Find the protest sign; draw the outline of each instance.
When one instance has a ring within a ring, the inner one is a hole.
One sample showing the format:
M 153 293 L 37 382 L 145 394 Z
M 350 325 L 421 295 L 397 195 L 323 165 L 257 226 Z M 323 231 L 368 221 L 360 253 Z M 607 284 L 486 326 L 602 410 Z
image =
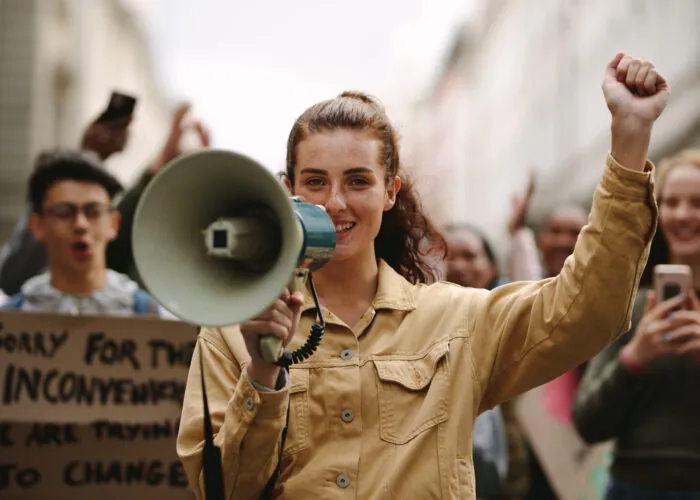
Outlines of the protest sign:
M 11 500 L 35 500 L 39 499 L 68 500 L 125 498 L 136 500 L 157 498 L 166 500 L 192 500 L 184 470 L 174 450 L 178 422 L 165 420 L 160 422 L 132 424 L 104 421 L 96 421 L 90 424 L 0 423 L 0 498 Z
M 151 318 L 130 318 L 52 315 L 35 313 L 1 312 L 0 317 L 0 403 L 2 407 L 2 419 L 6 421 L 41 421 L 83 423 L 104 419 L 122 422 L 147 422 L 180 414 L 189 363 L 196 340 L 196 327 L 182 323 Z
M 612 447 L 612 443 L 605 443 L 593 446 L 587 445 L 579 436 L 571 423 L 552 414 L 545 403 L 544 386 L 540 386 L 520 396 L 516 404 L 516 414 L 553 488 L 561 500 L 600 500 L 603 496 L 603 491 L 608 475 L 608 464 Z
M 179 322 L 156 319 L 83 316 L 78 317 L 38 313 L 0 312 L 0 498 L 11 500 L 46 498 L 61 500 L 127 498 L 134 500 L 157 498 L 188 500 L 192 498 L 182 466 L 176 454 L 175 443 L 188 369 L 197 335 L 196 327 Z

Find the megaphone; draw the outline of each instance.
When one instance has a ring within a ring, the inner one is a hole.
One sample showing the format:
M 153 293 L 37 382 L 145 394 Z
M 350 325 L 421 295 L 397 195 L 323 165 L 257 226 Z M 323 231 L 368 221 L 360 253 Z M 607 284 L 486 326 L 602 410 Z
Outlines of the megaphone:
M 162 306 L 184 321 L 203 326 L 225 326 L 239 323 L 258 316 L 276 300 L 286 285 L 297 291 L 306 285 L 311 273 L 326 264 L 335 250 L 336 236 L 334 224 L 323 208 L 290 195 L 278 178 L 251 158 L 236 152 L 214 149 L 206 149 L 182 155 L 163 168 L 145 189 L 136 209 L 132 233 L 134 260 L 145 287 Z M 263 338 L 260 344 L 261 355 L 268 362 L 279 363 L 282 352 L 279 338 L 270 335 Z M 319 314 L 318 301 L 310 281 Z

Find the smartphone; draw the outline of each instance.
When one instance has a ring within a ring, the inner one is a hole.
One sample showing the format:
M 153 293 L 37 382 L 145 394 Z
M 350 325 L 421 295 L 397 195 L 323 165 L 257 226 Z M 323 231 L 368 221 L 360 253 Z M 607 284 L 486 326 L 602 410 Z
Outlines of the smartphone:
M 115 91 L 113 91 L 108 104 L 106 108 L 97 119 L 100 122 L 105 122 L 127 117 L 132 116 L 136 105 L 137 99 L 133 96 Z
M 682 293 L 689 293 L 693 285 L 692 274 L 691 268 L 686 265 L 658 265 L 654 267 L 654 288 L 658 302 L 664 301 L 674 297 Z

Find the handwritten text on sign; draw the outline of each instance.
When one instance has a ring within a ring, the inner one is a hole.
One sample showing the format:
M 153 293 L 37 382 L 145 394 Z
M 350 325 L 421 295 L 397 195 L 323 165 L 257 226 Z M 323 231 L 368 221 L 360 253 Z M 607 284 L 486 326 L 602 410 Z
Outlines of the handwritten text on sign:
M 46 498 L 71 500 L 101 498 L 123 498 L 127 496 L 132 500 L 158 498 L 190 500 L 192 497 L 182 465 L 175 454 L 174 445 L 178 422 L 166 420 L 161 422 L 132 424 L 123 424 L 107 421 L 97 421 L 90 424 L 0 423 L 0 454 L 5 458 L 0 461 L 0 497 L 15 500 Z
M 196 327 L 178 322 L 144 318 L 85 317 L 13 312 L 0 312 L 0 498 L 15 500 L 46 498 L 71 500 L 121 498 L 136 500 L 155 498 L 192 499 L 186 477 L 175 450 L 177 431 L 188 370 L 196 340 Z
M 84 423 L 107 419 L 120 422 L 146 422 L 179 416 L 189 365 L 196 339 L 196 327 L 179 322 L 154 319 L 87 317 L 2 312 L 0 316 L 0 404 L 3 421 L 21 422 Z

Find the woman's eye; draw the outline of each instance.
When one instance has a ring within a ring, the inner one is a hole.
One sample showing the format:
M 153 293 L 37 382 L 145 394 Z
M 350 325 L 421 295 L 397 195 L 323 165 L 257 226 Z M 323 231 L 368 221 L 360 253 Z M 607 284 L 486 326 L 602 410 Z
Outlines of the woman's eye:
M 363 178 L 356 178 L 351 180 L 351 185 L 366 185 L 370 183 L 365 179 Z

